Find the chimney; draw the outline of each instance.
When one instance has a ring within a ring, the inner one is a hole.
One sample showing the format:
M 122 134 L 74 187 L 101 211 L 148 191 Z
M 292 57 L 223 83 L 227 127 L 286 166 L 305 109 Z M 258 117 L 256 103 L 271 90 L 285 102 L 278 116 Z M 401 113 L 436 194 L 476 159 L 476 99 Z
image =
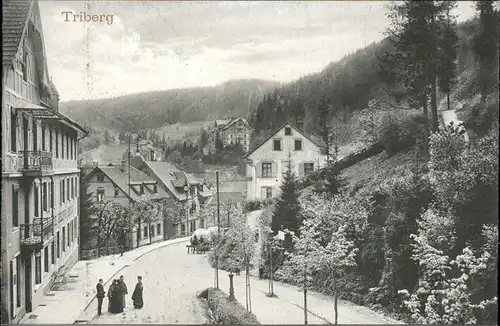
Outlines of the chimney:
M 93 167 L 97 167 L 98 165 L 98 161 L 93 161 Z
M 125 172 L 127 171 L 127 161 L 123 160 L 122 159 L 120 166 L 120 171 Z

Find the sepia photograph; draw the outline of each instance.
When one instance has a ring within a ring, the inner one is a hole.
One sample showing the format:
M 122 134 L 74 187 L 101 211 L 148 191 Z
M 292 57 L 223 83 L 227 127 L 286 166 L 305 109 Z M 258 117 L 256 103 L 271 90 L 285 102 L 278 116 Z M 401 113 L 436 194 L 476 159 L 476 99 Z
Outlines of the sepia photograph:
M 125 0 L 94 1 L 2 0 L 2 155 L 0 296 L 1 324 L 268 324 L 370 324 L 498 325 L 499 28 L 500 1 L 440 1 L 436 0 L 366 1 L 221 1 Z

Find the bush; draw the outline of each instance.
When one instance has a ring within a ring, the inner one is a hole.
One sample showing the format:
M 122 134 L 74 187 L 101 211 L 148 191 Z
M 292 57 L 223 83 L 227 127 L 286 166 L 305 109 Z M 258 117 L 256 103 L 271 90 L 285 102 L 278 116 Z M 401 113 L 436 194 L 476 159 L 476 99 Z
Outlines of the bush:
M 400 151 L 414 145 L 416 143 L 423 143 L 425 135 L 422 131 L 425 123 L 425 118 L 421 115 L 413 115 L 405 117 L 402 119 L 395 118 L 388 115 L 384 120 L 380 133 L 380 141 L 384 146 L 388 155 L 391 156 Z
M 248 212 L 254 211 L 258 210 L 262 208 L 262 202 L 258 200 L 253 200 L 245 203 L 245 211 Z
M 212 312 L 217 324 L 260 324 L 255 315 L 247 311 L 238 301 L 229 299 L 229 298 L 225 293 L 220 290 L 212 288 L 210 288 L 201 293 L 201 297 L 206 297 L 208 305 Z

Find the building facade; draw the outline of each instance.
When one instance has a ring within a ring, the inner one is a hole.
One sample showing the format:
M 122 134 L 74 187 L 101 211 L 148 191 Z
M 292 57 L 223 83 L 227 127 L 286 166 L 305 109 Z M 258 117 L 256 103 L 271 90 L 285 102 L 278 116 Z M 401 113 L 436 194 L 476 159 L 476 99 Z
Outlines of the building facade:
M 252 129 L 246 120 L 242 118 L 233 118 L 229 120 L 215 120 L 214 127 L 211 132 L 210 145 L 210 152 L 213 153 L 216 151 L 216 144 L 219 140 L 224 147 L 236 144 L 241 144 L 245 153 L 248 152 L 250 145 L 250 140 Z
M 190 174 L 179 169 L 170 162 L 160 161 L 138 161 L 134 159 L 132 162 L 141 171 L 158 182 L 161 186 L 171 197 L 175 202 L 175 209 L 179 209 L 180 220 L 177 226 L 177 235 L 182 236 L 187 236 L 192 234 L 196 229 L 205 227 L 205 221 L 199 218 L 197 212 L 208 204 L 212 198 L 212 191 L 201 181 Z
M 58 93 L 48 75 L 38 1 L 19 1 L 9 0 L 3 2 L 2 47 L 3 51 L 2 110 L 2 155 L 1 284 L 1 301 L 7 315 L 3 320 L 13 323 L 19 322 L 25 314 L 36 308 L 59 275 L 68 270 L 78 259 L 79 227 L 79 194 L 78 143 L 87 133 L 80 125 L 58 112 Z
M 324 166 L 326 161 L 325 156 L 321 154 L 321 148 L 307 137 L 297 128 L 290 123 L 286 123 L 272 134 L 258 146 L 253 150 L 245 155 L 242 159 L 246 165 L 247 191 L 246 200 L 262 200 L 276 197 L 279 193 L 279 188 L 283 178 L 283 174 L 287 171 L 289 161 L 292 169 L 299 178 L 300 178 Z
M 142 225 L 140 230 L 134 229 L 127 242 L 127 249 L 130 249 L 147 244 L 168 239 L 173 235 L 172 225 L 163 217 L 163 210 L 165 203 L 170 197 L 162 188 L 158 186 L 157 182 L 132 166 L 129 167 L 126 161 L 119 163 L 95 167 L 85 175 L 84 184 L 93 204 L 100 203 L 114 202 L 126 206 L 138 200 L 155 201 L 161 209 L 160 215 L 153 217 L 153 223 L 146 225 Z M 130 183 L 129 180 L 129 171 L 130 173 Z

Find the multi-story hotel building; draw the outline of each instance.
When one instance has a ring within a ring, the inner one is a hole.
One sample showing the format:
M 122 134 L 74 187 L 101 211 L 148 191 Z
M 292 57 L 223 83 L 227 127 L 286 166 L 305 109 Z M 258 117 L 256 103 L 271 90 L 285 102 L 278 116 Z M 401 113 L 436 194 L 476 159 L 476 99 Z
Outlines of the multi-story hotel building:
M 78 260 L 79 210 L 79 194 L 78 141 L 88 133 L 82 127 L 57 111 L 59 96 L 49 77 L 38 2 L 34 0 L 3 0 L 2 43 L 3 57 L 2 92 L 2 185 L 1 234 L 1 292 L 2 312 L 7 314 L 1 320 L 16 324 L 26 313 L 36 308 L 59 275 L 70 268 Z

